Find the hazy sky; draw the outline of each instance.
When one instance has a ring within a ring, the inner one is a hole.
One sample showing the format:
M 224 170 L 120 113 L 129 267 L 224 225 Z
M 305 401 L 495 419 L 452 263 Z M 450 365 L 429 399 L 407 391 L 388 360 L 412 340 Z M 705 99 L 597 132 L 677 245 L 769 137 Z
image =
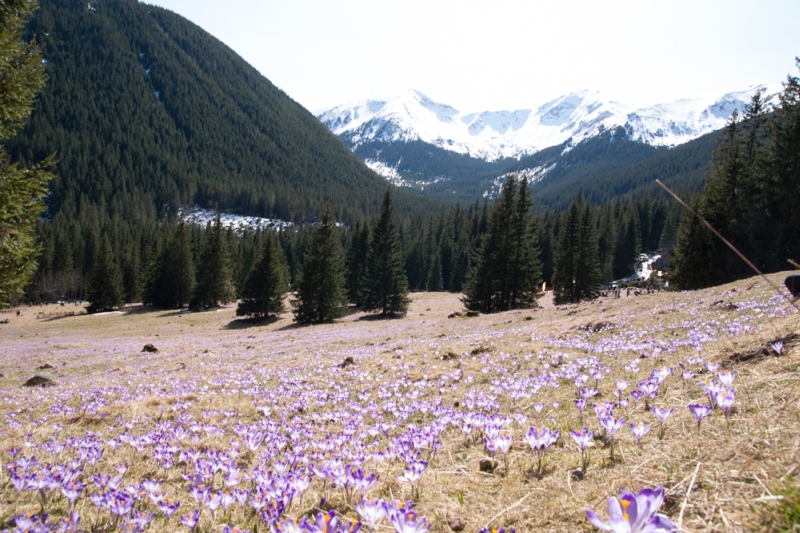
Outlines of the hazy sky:
M 793 59 L 800 54 L 800 0 L 657 0 L 442 1 L 428 0 L 159 0 L 152 2 L 188 18 L 232 48 L 271 81 L 312 112 L 364 97 L 412 88 L 464 112 L 535 107 L 565 93 L 583 89 L 601 89 L 623 102 L 642 105 L 744 89 L 758 83 L 784 81 L 787 74 L 798 75 Z

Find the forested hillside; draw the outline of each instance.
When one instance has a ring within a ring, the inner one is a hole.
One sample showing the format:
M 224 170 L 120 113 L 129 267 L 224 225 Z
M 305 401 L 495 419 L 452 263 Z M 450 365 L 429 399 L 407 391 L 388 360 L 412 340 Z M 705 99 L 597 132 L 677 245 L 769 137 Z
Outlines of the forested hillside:
M 657 178 L 679 191 L 692 192 L 702 188 L 704 175 L 710 167 L 711 156 L 721 132 L 714 132 L 671 149 L 652 146 L 642 142 L 630 140 L 622 127 L 574 144 L 568 142 L 548 148 L 519 160 L 504 159 L 491 162 L 446 150 L 421 141 L 410 141 L 402 143 L 370 142 L 357 147 L 354 153 L 363 159 L 378 160 L 395 169 L 406 182 L 426 195 L 469 204 L 486 192 L 493 197 L 500 191 L 498 177 L 517 172 L 530 172 L 537 210 L 564 209 L 572 202 L 578 190 L 582 190 L 587 200 L 598 204 L 621 197 L 628 202 L 647 192 L 658 196 L 662 191 L 654 185 Z
M 192 204 L 291 220 L 315 219 L 325 201 L 332 202 L 338 219 L 348 220 L 376 212 L 386 183 L 366 167 L 310 113 L 297 104 L 222 43 L 198 27 L 170 11 L 129 0 L 102 1 L 66 0 L 42 0 L 29 26 L 29 36 L 42 45 L 48 79 L 29 124 L 8 146 L 13 159 L 35 162 L 56 151 L 58 160 L 49 204 L 51 216 L 62 209 L 73 219 L 91 205 L 103 214 L 136 223 L 160 219 L 171 206 Z M 402 193 L 398 198 L 399 210 L 408 204 Z
M 713 132 L 671 149 L 657 148 L 641 143 L 615 138 L 609 135 L 596 137 L 580 144 L 571 151 L 551 161 L 560 163 L 545 178 L 534 186 L 534 191 L 542 207 L 565 209 L 574 198 L 576 190 L 582 190 L 589 201 L 600 203 L 619 197 L 628 202 L 645 193 L 658 194 L 663 193 L 654 182 L 659 179 L 675 190 L 689 192 L 701 190 L 705 174 L 710 168 L 712 153 L 722 132 Z

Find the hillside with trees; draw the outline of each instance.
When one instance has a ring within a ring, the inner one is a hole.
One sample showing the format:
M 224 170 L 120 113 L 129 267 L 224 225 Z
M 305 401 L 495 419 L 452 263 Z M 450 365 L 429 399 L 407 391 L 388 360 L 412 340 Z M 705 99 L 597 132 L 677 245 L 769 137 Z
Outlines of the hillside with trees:
M 377 211 L 386 182 L 363 165 L 347 148 L 309 113 L 217 39 L 171 11 L 130 0 L 99 2 L 42 0 L 28 27 L 28 36 L 41 46 L 49 79 L 37 101 L 33 115 L 24 129 L 7 145 L 12 157 L 26 163 L 40 160 L 55 151 L 59 155 L 48 203 L 50 216 L 63 211 L 73 220 L 93 208 L 105 215 L 132 222 L 155 222 L 184 205 L 197 205 L 245 214 L 299 221 L 317 219 L 326 200 L 333 205 L 338 219 L 349 221 Z M 401 211 L 406 208 L 405 195 L 398 199 Z

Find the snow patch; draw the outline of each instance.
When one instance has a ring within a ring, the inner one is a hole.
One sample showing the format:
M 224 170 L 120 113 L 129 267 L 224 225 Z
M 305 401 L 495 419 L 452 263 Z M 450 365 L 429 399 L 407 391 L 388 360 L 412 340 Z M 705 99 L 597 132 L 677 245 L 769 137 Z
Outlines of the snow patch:
M 220 220 L 222 225 L 225 229 L 231 228 L 237 233 L 242 233 L 247 231 L 266 230 L 264 229 L 275 230 L 286 229 L 292 227 L 293 223 L 277 219 L 249 216 L 244 216 L 227 213 L 220 213 Z M 182 223 L 198 225 L 204 227 L 210 223 L 214 223 L 217 215 L 216 211 L 193 206 L 194 207 L 181 207 L 178 213 L 178 218 Z
M 392 167 L 385 163 L 377 160 L 367 159 L 363 161 L 368 167 L 381 176 L 385 178 L 393 185 L 401 187 L 406 186 L 410 186 L 402 177 L 398 172 L 396 167 Z

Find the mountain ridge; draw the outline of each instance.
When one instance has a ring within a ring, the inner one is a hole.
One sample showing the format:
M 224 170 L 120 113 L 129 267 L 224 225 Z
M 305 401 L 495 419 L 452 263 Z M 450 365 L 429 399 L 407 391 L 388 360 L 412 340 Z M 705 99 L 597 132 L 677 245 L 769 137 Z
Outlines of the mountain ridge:
M 410 89 L 385 98 L 367 98 L 316 112 L 316 116 L 352 150 L 368 142 L 405 142 L 419 140 L 441 148 L 491 162 L 505 158 L 521 158 L 569 140 L 574 143 L 622 126 L 630 139 L 656 146 L 675 146 L 721 128 L 734 110 L 741 112 L 755 91 L 761 90 L 771 95 L 781 89 L 778 83 L 763 83 L 738 91 L 732 91 L 719 96 L 689 98 L 638 108 L 621 103 L 602 91 L 583 90 L 567 94 L 530 109 L 462 113 L 449 105 L 435 101 L 419 91 Z

